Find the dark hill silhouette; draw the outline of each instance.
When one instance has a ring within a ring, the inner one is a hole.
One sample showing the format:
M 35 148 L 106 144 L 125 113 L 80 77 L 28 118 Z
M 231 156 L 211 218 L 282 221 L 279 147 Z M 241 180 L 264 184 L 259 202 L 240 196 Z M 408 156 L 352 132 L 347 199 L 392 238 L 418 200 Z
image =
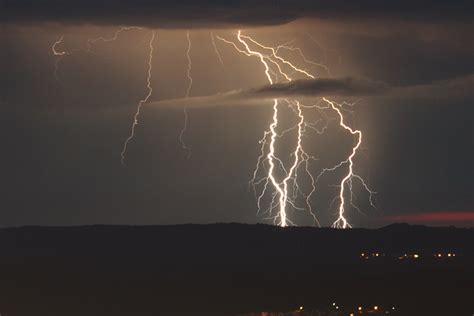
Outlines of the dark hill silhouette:
M 135 315 L 233 315 L 240 312 L 252 312 L 260 310 L 288 310 L 302 304 L 317 307 L 337 299 L 342 304 L 376 304 L 398 305 L 401 315 L 452 315 L 474 311 L 472 299 L 474 268 L 474 229 L 440 228 L 395 224 L 376 230 L 363 229 L 337 230 L 325 228 L 296 227 L 282 228 L 266 225 L 215 224 L 209 225 L 41 227 L 0 228 L 0 314 L 8 316 L 39 315 Z M 419 259 L 399 260 L 401 254 L 419 254 Z M 455 258 L 434 258 L 435 253 L 455 253 Z M 379 253 L 380 257 L 361 258 L 361 254 Z
M 166 257 L 167 261 L 183 257 L 199 260 L 224 260 L 228 258 L 238 258 L 257 255 L 261 256 L 266 255 L 273 257 L 299 257 L 314 258 L 315 262 L 339 260 L 357 260 L 359 253 L 372 250 L 388 253 L 403 253 L 408 251 L 431 252 L 448 250 L 470 256 L 474 250 L 474 229 L 459 229 L 452 227 L 443 227 L 437 228 L 422 226 L 412 226 L 405 224 L 395 224 L 376 230 L 363 229 L 337 230 L 327 228 L 295 227 L 283 228 L 265 225 L 225 224 L 199 225 L 190 224 L 170 226 L 104 226 L 60 227 L 25 227 L 0 229 L 0 250 L 2 256 L 32 256 L 90 255 L 107 256 L 111 255 L 126 256 L 137 255 Z

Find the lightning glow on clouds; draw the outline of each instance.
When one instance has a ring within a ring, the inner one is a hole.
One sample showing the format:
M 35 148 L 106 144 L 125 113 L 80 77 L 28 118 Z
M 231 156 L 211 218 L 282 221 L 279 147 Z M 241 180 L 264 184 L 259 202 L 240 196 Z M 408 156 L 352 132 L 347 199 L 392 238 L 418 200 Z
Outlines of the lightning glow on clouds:
M 211 32 L 211 43 L 220 64 L 224 65 L 221 54 L 217 47 L 215 40 L 217 39 L 233 48 L 236 52 L 251 58 L 256 58 L 263 67 L 262 72 L 270 86 L 251 92 L 277 91 L 280 95 L 275 95 L 272 101 L 272 120 L 260 141 L 260 151 L 250 184 L 256 195 L 258 213 L 283 227 L 295 224 L 291 215 L 293 211 L 307 211 L 313 219 L 314 223 L 320 226 L 311 198 L 319 186 L 319 181 L 324 174 L 343 168 L 347 169 L 339 184 L 338 194 L 333 200 L 338 202 L 337 217 L 332 226 L 336 228 L 351 228 L 346 212 L 351 208 L 361 211 L 354 203 L 353 184 L 355 179 L 369 194 L 370 205 L 374 206 L 372 198 L 374 193 L 362 178 L 354 172 L 354 160 L 362 143 L 362 132 L 347 125 L 342 110 L 346 110 L 344 106 L 353 104 L 344 102 L 338 103 L 325 97 L 311 105 L 304 104 L 295 96 L 284 92 L 288 86 L 292 92 L 295 87 L 312 90 L 318 84 L 326 89 L 353 89 L 352 85 L 338 87 L 339 81 L 317 81 L 317 75 L 306 69 L 300 67 L 281 55 L 280 50 L 295 53 L 306 65 L 315 66 L 330 75 L 329 69 L 323 64 L 309 60 L 300 48 L 292 46 L 293 40 L 276 47 L 267 46 L 238 30 L 235 41 L 224 38 Z M 354 138 L 354 143 L 345 159 L 321 170 L 319 174 L 313 175 L 311 171 L 311 162 L 318 160 L 305 149 L 303 138 L 308 137 L 308 131 L 315 131 L 320 135 L 324 134 L 330 121 L 336 121 L 340 127 L 350 133 Z M 148 102 L 153 93 L 152 80 L 155 31 L 151 31 L 148 59 L 146 94 L 138 103 L 131 126 L 129 135 L 124 142 L 121 154 L 121 163 L 125 166 L 125 157 L 129 143 L 133 140 L 142 106 Z M 191 51 L 192 45 L 189 30 L 186 34 L 187 44 L 187 76 L 188 82 L 184 100 L 188 100 L 193 85 Z M 324 115 L 326 123 L 318 127 L 318 122 L 307 121 L 304 113 L 313 109 L 321 113 L 331 111 L 337 115 L 336 119 Z M 296 134 L 294 147 L 290 150 L 289 157 L 283 157 L 278 154 L 282 136 Z M 280 111 L 284 107 L 291 109 L 295 116 L 296 124 L 281 131 Z M 91 51 L 92 45 L 99 41 L 111 42 L 117 39 L 122 32 L 133 29 L 143 29 L 140 27 L 122 27 L 116 31 L 111 38 L 100 37 L 87 40 L 87 52 Z M 53 55 L 57 57 L 55 65 L 55 75 L 57 79 L 58 63 L 63 57 L 71 53 L 58 48 L 62 43 L 64 38 L 62 35 L 51 47 Z M 190 157 L 190 149 L 183 140 L 187 130 L 188 120 L 187 106 L 183 108 L 184 118 L 184 125 L 179 138 L 182 147 Z M 301 177 L 309 179 L 309 187 L 302 184 Z M 306 77 L 309 81 L 301 81 L 300 76 Z M 362 90 L 367 87 L 362 85 Z M 284 86 L 285 81 L 288 85 Z

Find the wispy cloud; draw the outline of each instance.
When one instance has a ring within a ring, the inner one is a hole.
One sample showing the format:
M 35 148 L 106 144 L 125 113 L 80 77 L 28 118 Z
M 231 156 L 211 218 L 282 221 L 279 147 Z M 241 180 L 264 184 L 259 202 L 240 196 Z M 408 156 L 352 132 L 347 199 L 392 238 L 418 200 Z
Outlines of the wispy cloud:
M 382 98 L 398 100 L 403 99 L 434 99 L 445 100 L 463 98 L 473 98 L 472 85 L 474 81 L 474 74 L 462 77 L 429 83 L 405 86 L 391 86 L 386 83 L 365 78 L 348 77 L 344 78 L 325 78 L 306 80 L 301 80 L 258 87 L 245 90 L 237 90 L 211 95 L 165 100 L 149 103 L 148 106 L 175 107 L 187 106 L 192 107 L 206 107 L 240 105 L 255 105 L 262 104 L 262 100 L 270 99 L 327 97 L 361 97 Z

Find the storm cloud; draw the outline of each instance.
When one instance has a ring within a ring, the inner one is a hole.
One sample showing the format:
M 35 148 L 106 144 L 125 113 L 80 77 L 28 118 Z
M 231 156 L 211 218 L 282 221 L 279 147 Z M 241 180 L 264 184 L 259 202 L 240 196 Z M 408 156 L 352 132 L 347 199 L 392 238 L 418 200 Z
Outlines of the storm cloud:
M 390 87 L 384 83 L 364 78 L 357 78 L 348 77 L 344 78 L 325 78 L 305 80 L 297 80 L 285 83 L 278 83 L 271 85 L 265 85 L 260 87 L 243 90 L 236 90 L 209 96 L 202 96 L 187 98 L 181 98 L 150 103 L 150 105 L 167 106 L 181 106 L 198 107 L 221 106 L 238 104 L 243 105 L 255 104 L 258 100 L 303 97 L 340 96 L 348 97 L 351 96 L 372 96 L 385 94 L 389 91 Z
M 243 90 L 230 91 L 213 95 L 163 100 L 151 103 L 147 105 L 166 107 L 179 107 L 184 106 L 194 108 L 239 105 L 258 105 L 263 100 L 270 99 L 332 97 L 365 97 L 399 99 L 422 99 L 426 100 L 437 99 L 444 100 L 448 99 L 452 101 L 461 99 L 472 98 L 472 85 L 474 81 L 474 75 L 469 75 L 448 80 L 434 81 L 429 83 L 401 86 L 392 86 L 386 83 L 365 78 L 346 77 L 342 78 L 323 78 L 304 80 L 296 80 L 291 82 L 279 83 Z
M 310 97 L 314 97 L 326 95 L 335 96 L 363 96 L 378 95 L 386 93 L 389 89 L 388 85 L 382 82 L 363 78 L 357 78 L 348 77 L 344 78 L 326 78 L 306 80 L 298 80 L 286 83 L 278 83 L 269 85 L 243 92 L 244 95 L 272 98 L 290 97 L 295 96 Z
M 160 28 L 194 28 L 278 25 L 302 18 L 343 19 L 352 19 L 357 20 L 369 18 L 384 21 L 388 19 L 393 20 L 434 21 L 455 21 L 464 20 L 469 21 L 472 13 L 472 1 L 445 1 L 441 0 L 431 1 L 419 0 L 379 1 L 373 0 L 351 1 L 268 0 L 256 1 L 245 0 L 241 1 L 217 0 L 198 1 L 190 0 L 182 1 L 160 0 L 156 1 L 144 0 L 127 0 L 123 1 L 107 0 L 103 1 L 83 0 L 60 1 L 56 0 L 3 0 L 0 14 L 2 21 L 13 23 L 26 23 L 51 22 L 69 24 L 123 25 L 133 25 Z

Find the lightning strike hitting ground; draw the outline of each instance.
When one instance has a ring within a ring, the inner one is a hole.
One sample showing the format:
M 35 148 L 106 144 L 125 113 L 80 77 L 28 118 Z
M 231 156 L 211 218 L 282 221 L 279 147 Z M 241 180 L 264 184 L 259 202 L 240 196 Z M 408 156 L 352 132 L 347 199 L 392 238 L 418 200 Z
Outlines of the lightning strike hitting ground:
M 360 211 L 354 203 L 353 180 L 358 180 L 369 195 L 370 206 L 374 207 L 372 198 L 375 192 L 371 191 L 361 176 L 354 173 L 354 159 L 362 143 L 362 132 L 351 128 L 346 124 L 342 111 L 352 113 L 351 107 L 356 103 L 343 102 L 339 104 L 326 98 L 323 98 L 314 105 L 306 105 L 297 100 L 281 99 L 274 99 L 272 121 L 260 141 L 260 151 L 250 184 L 256 196 L 258 213 L 264 214 L 275 223 L 283 227 L 295 224 L 289 217 L 289 210 L 308 211 L 316 224 L 321 226 L 312 208 L 311 197 L 316 190 L 319 179 L 328 172 L 347 166 L 348 170 L 338 185 L 339 193 L 333 200 L 332 204 L 339 200 L 337 220 L 332 224 L 332 228 L 348 228 L 352 227 L 345 216 L 348 206 Z M 313 79 L 317 77 L 311 71 L 299 67 L 280 55 L 280 51 L 296 52 L 303 64 L 321 68 L 330 75 L 329 69 L 324 65 L 307 59 L 301 48 L 290 46 L 294 40 L 275 47 L 264 45 L 239 30 L 237 34 L 237 42 L 231 41 L 211 33 L 211 42 L 219 61 L 223 65 L 222 57 L 215 43 L 215 38 L 230 45 L 239 53 L 249 57 L 257 57 L 263 66 L 266 79 L 271 84 L 280 80 L 292 81 L 295 74 Z M 303 138 L 308 137 L 307 129 L 323 135 L 331 121 L 337 121 L 341 127 L 357 138 L 348 157 L 331 167 L 325 168 L 315 177 L 311 173 L 310 162 L 318 160 L 304 150 Z M 149 46 L 147 93 L 145 97 L 139 101 L 132 123 L 129 137 L 125 140 L 121 154 L 121 163 L 125 166 L 125 154 L 129 143 L 134 137 L 142 105 L 148 101 L 153 92 L 151 84 L 155 32 L 152 31 Z M 280 139 L 289 133 L 296 132 L 296 146 L 290 154 L 290 166 L 285 166 L 284 159 L 277 157 L 276 148 Z M 279 132 L 279 111 L 283 101 L 294 113 L 297 119 L 297 124 Z M 188 84 L 185 97 L 189 97 L 193 85 L 191 51 L 191 40 L 189 31 L 186 31 L 187 45 L 186 51 Z M 91 52 L 92 45 L 99 41 L 108 42 L 116 40 L 123 31 L 143 28 L 137 27 L 120 27 L 111 38 L 101 37 L 87 40 L 87 52 Z M 58 46 L 62 44 L 64 36 L 61 36 L 51 47 L 53 54 L 58 57 L 55 64 L 55 78 L 60 82 L 57 74 L 59 60 L 75 51 L 58 50 Z M 184 125 L 179 138 L 182 147 L 190 157 L 190 148 L 184 143 L 184 136 L 187 130 L 188 119 L 187 108 L 184 107 Z M 316 109 L 322 118 L 314 122 L 305 120 L 304 111 Z M 310 184 L 309 190 L 300 184 L 300 168 L 304 171 L 302 175 L 308 177 Z M 267 209 L 262 209 L 263 199 L 269 195 L 270 201 Z M 337 114 L 337 119 L 329 117 L 325 112 L 329 110 Z M 297 199 L 301 196 L 304 200 L 304 206 L 300 205 Z M 261 170 L 265 171 L 266 176 L 259 176 Z M 347 202 L 346 187 L 350 194 Z
M 297 187 L 295 175 L 300 164 L 300 159 L 302 155 L 307 164 L 309 155 L 303 150 L 302 143 L 302 136 L 304 125 L 304 118 L 299 101 L 294 102 L 299 120 L 297 127 L 297 145 L 292 155 L 294 159 L 293 163 L 287 172 L 280 159 L 275 156 L 275 151 L 276 139 L 281 136 L 275 131 L 278 124 L 278 100 L 274 98 L 273 113 L 273 121 L 269 127 L 270 135 L 269 151 L 266 157 L 266 159 L 270 165 L 264 188 L 258 198 L 258 206 L 260 206 L 260 202 L 267 190 L 268 178 L 279 195 L 278 203 L 279 209 L 279 225 L 283 227 L 293 223 L 288 219 L 287 208 L 287 203 L 296 209 L 300 209 L 296 205 L 294 199 L 289 197 L 289 182 L 293 181 L 293 187 Z M 274 49 L 265 47 L 249 37 L 242 35 L 240 30 L 237 35 L 239 42 L 243 44 L 248 54 L 258 57 L 265 68 L 265 73 L 270 84 L 274 84 L 270 74 L 270 68 L 267 62 L 268 60 L 277 67 L 279 73 L 288 81 L 292 80 L 288 74 L 283 71 L 279 64 L 268 56 L 256 51 L 251 50 L 248 44 L 244 39 L 248 40 L 253 43 L 262 48 L 269 49 L 272 51 L 272 56 L 279 61 L 289 66 L 295 71 L 311 76 L 311 75 L 295 66 L 277 55 Z M 281 167 L 286 175 L 282 181 L 278 182 L 274 174 L 275 164 L 275 160 L 278 160 Z M 258 164 L 254 172 L 254 176 L 257 174 L 262 157 L 258 158 Z M 269 211 L 271 213 L 273 206 L 273 198 Z M 308 204 L 310 213 L 314 215 L 312 211 L 309 202 Z M 255 177 L 251 180 L 254 186 Z M 289 105 L 293 102 L 286 100 Z M 277 217 L 274 217 L 275 222 Z
M 375 207 L 372 199 L 375 192 L 371 191 L 363 179 L 363 178 L 355 174 L 354 173 L 353 168 L 354 164 L 353 160 L 362 142 L 362 134 L 360 130 L 355 130 L 346 125 L 344 121 L 344 118 L 340 109 L 343 106 L 336 107 L 336 103 L 325 98 L 322 99 L 329 104 L 334 111 L 338 114 L 339 118 L 339 123 L 343 128 L 347 130 L 353 135 L 357 137 L 356 143 L 353 147 L 350 156 L 343 162 L 349 166 L 347 175 L 341 180 L 340 187 L 340 192 L 339 197 L 340 203 L 338 213 L 339 215 L 337 220 L 333 224 L 333 228 L 344 228 L 351 227 L 350 225 L 344 217 L 345 207 L 345 203 L 344 192 L 346 184 L 349 186 L 350 196 L 350 205 L 360 211 L 357 206 L 353 205 L 352 179 L 358 179 L 361 183 L 364 188 L 369 194 L 369 201 L 372 207 Z
M 277 133 L 278 121 L 278 99 L 273 100 L 273 120 L 260 142 L 260 155 L 250 183 L 256 195 L 258 213 L 268 213 L 275 223 L 285 227 L 293 222 L 288 218 L 288 205 L 295 210 L 307 209 L 318 226 L 319 222 L 313 211 L 311 204 L 311 196 L 315 191 L 318 180 L 324 173 L 335 170 L 344 165 L 349 164 L 348 172 L 341 181 L 338 198 L 340 202 L 337 220 L 333 224 L 333 228 L 347 228 L 352 227 L 344 216 L 346 207 L 345 192 L 345 187 L 348 186 L 350 193 L 350 205 L 359 210 L 353 203 L 352 180 L 357 179 L 361 182 L 364 189 L 368 191 L 370 196 L 370 203 L 373 207 L 372 196 L 376 193 L 371 191 L 360 176 L 353 174 L 353 159 L 362 142 L 362 133 L 358 130 L 354 130 L 345 124 L 341 111 L 334 102 L 324 98 L 326 106 L 318 104 L 309 106 L 301 104 L 298 100 L 285 100 L 288 105 L 292 106 L 299 120 L 297 125 L 289 128 L 281 133 Z M 310 161 L 317 160 L 303 149 L 302 139 L 307 128 L 314 130 L 319 134 L 323 134 L 329 123 L 329 119 L 326 119 L 326 124 L 320 129 L 316 128 L 317 123 L 305 122 L 303 108 L 309 109 L 314 108 L 320 111 L 330 109 L 337 113 L 339 125 L 353 135 L 357 136 L 357 143 L 353 146 L 350 156 L 345 160 L 330 168 L 325 168 L 315 179 L 310 173 Z M 330 75 L 329 69 L 324 65 L 308 60 L 300 48 L 290 47 L 288 42 L 275 48 L 263 45 L 249 36 L 245 35 L 238 31 L 237 40 L 245 49 L 239 48 L 236 42 L 230 41 L 218 36 L 216 38 L 232 46 L 236 51 L 249 57 L 253 56 L 259 58 L 265 70 L 264 72 L 269 83 L 273 85 L 273 80 L 270 74 L 280 75 L 284 80 L 291 81 L 291 74 L 284 70 L 284 66 L 290 69 L 292 73 L 296 73 L 314 79 L 315 75 L 304 69 L 299 68 L 279 54 L 279 50 L 283 49 L 298 53 L 300 57 L 305 63 L 322 68 Z M 287 171 L 282 160 L 275 156 L 275 148 L 277 140 L 291 130 L 297 130 L 297 144 L 295 149 L 291 154 L 294 160 Z M 306 175 L 310 178 L 311 186 L 309 192 L 305 194 L 298 182 L 298 170 L 303 164 Z M 271 195 L 270 207 L 262 212 L 262 201 L 268 190 L 269 182 L 275 190 Z M 297 196 L 302 195 L 306 203 L 304 208 L 297 205 Z M 284 176 L 279 182 L 275 174 L 277 168 L 282 169 Z M 261 165 L 267 171 L 266 176 L 258 179 L 258 175 Z M 249 43 L 264 51 L 260 52 L 250 48 Z M 257 186 L 263 184 L 263 189 L 257 194 Z M 275 208 L 279 208 L 278 215 L 272 215 Z M 264 154 L 267 146 L 269 151 Z M 272 70 L 271 66 L 275 67 L 276 71 Z M 268 169 L 264 166 L 268 162 Z
M 273 121 L 270 126 L 271 140 L 269 146 L 269 151 L 266 158 L 269 163 L 270 167 L 268 171 L 268 177 L 279 196 L 279 224 L 283 227 L 287 226 L 287 216 L 286 212 L 287 192 L 285 189 L 288 176 L 288 172 L 283 184 L 278 182 L 274 175 L 275 163 L 276 158 L 275 155 L 275 144 L 277 136 L 276 128 L 278 124 L 278 100 L 274 98 L 273 109 Z M 263 54 L 251 50 L 248 44 L 242 39 L 240 29 L 237 36 L 239 42 L 243 44 L 248 54 L 258 57 L 265 68 L 265 74 L 270 84 L 274 84 L 269 72 L 270 68 Z M 267 186 L 268 180 L 265 186 Z
M 192 45 L 189 31 L 187 31 L 186 35 L 188 46 L 187 45 L 186 55 L 188 64 L 187 67 L 187 74 L 188 84 L 185 96 L 187 98 L 189 97 L 191 89 L 192 89 L 193 81 L 191 74 L 192 66 L 192 61 L 190 53 L 191 51 L 191 45 Z M 191 149 L 186 144 L 184 140 L 184 136 L 187 130 L 188 122 L 188 117 L 187 108 L 185 107 L 183 108 L 184 120 L 183 127 L 180 133 L 179 139 L 183 150 L 186 152 L 186 157 L 189 158 L 191 154 Z
M 148 92 L 144 98 L 139 101 L 133 120 L 130 131 L 130 135 L 128 137 L 125 141 L 121 153 L 121 164 L 125 167 L 125 155 L 129 143 L 134 137 L 135 129 L 138 124 L 138 118 L 140 114 L 141 108 L 144 102 L 145 104 L 151 96 L 153 92 L 152 85 L 151 87 L 152 72 L 153 52 L 154 48 L 153 44 L 155 36 L 155 31 L 152 31 L 152 34 L 150 38 L 149 45 L 148 71 L 147 80 L 147 88 Z

